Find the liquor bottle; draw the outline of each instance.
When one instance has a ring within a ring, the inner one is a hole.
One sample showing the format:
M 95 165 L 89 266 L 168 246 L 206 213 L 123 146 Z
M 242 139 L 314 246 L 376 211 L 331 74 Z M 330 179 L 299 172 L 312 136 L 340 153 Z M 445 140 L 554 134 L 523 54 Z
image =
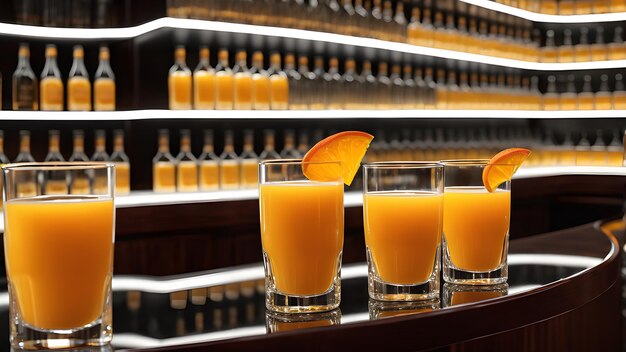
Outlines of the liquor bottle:
M 84 63 L 84 51 L 82 46 L 76 45 L 73 50 L 73 63 L 68 77 L 67 90 L 67 107 L 69 111 L 90 111 L 92 107 L 91 102 L 91 85 L 88 73 Z
M 270 84 L 270 108 L 273 110 L 285 110 L 288 108 L 289 96 L 289 87 L 287 75 L 281 68 L 281 58 L 279 53 L 273 53 L 270 57 L 270 68 L 268 72 Z
M 302 95 L 301 97 L 302 101 L 301 101 L 303 109 L 311 109 L 311 105 L 313 104 L 314 94 L 316 75 L 309 70 L 309 63 L 307 55 L 300 55 L 298 59 L 298 72 L 302 78 L 300 82 L 301 89 Z
M 571 62 L 575 62 L 575 57 L 574 48 L 572 42 L 572 31 L 569 29 L 565 29 L 564 34 L 563 45 L 559 46 L 557 50 L 558 54 L 558 62 L 562 63 Z
M 264 131 L 264 149 L 259 156 L 259 160 L 279 159 L 282 157 L 278 154 L 275 149 L 275 134 L 274 130 L 268 130 L 270 129 Z
M 623 29 L 619 26 L 614 28 L 614 35 L 613 42 L 608 45 L 609 55 L 608 60 L 615 60 L 626 59 L 626 44 L 622 36 Z
M 438 48 L 445 49 L 445 45 L 447 40 L 447 33 L 443 20 L 444 22 L 443 12 L 438 9 L 435 13 L 433 25 L 433 42 L 432 47 Z
M 169 140 L 169 131 L 166 129 L 161 129 L 158 133 L 158 152 L 152 160 L 153 168 L 153 192 L 175 192 L 176 188 L 176 162 L 174 158 L 170 153 Z
M 224 136 L 224 149 L 220 157 L 220 189 L 236 189 L 240 188 L 240 177 L 241 173 L 240 168 L 240 162 L 234 148 L 234 138 L 232 130 L 226 130 Z
M 438 109 L 448 109 L 447 105 L 448 99 L 447 95 L 448 91 L 447 90 L 447 86 L 445 80 L 445 70 L 439 67 L 436 71 L 436 86 L 435 90 L 436 98 L 436 105 Z
M 4 131 L 0 129 L 0 167 L 10 163 L 10 161 L 4 152 Z M 0 193 L 2 190 L 2 186 L 3 188 L 2 181 L 2 177 L 0 177 Z M 1 208 L 3 204 L 2 197 L 0 197 L 0 208 Z
M 404 101 L 403 108 L 406 109 L 412 109 L 419 108 L 418 104 L 417 87 L 415 82 L 413 78 L 413 67 L 409 64 L 405 64 L 403 67 L 403 75 L 402 79 L 404 83 L 403 100 Z M 409 158 L 405 160 L 410 160 Z
M 200 48 L 199 55 L 199 62 L 193 73 L 193 86 L 194 98 L 193 105 L 194 109 L 206 109 L 208 110 L 215 109 L 215 91 L 216 83 L 215 72 L 209 62 L 209 49 L 204 46 Z
M 106 151 L 106 130 L 95 130 L 95 149 L 94 153 L 91 158 L 91 161 L 102 162 L 106 162 L 110 160 L 108 155 Z M 108 181 L 106 175 L 102 173 L 98 173 L 94 175 L 93 186 L 94 192 L 97 194 L 105 194 L 109 193 L 108 185 Z
M 587 62 L 591 60 L 591 47 L 589 44 L 588 36 L 588 32 L 589 32 L 587 27 L 581 27 L 580 32 L 579 43 L 575 46 L 574 50 L 575 54 L 575 62 Z
M 376 76 L 373 75 L 371 62 L 368 60 L 364 60 L 361 75 L 364 79 L 365 91 L 364 95 L 365 99 L 364 108 L 367 109 L 376 109 L 378 104 L 378 90 L 377 86 L 378 82 Z
M 18 55 L 18 65 L 12 77 L 12 106 L 13 110 L 38 110 L 38 88 L 37 79 L 30 65 L 30 52 L 28 44 L 20 44 Z
M 613 95 L 613 109 L 622 110 L 626 109 L 626 89 L 625 85 L 623 81 L 623 76 L 620 72 L 615 75 L 615 81 Z
M 583 85 L 582 90 L 578 95 L 577 104 L 578 110 L 594 110 L 594 95 L 591 84 L 591 75 L 584 75 L 583 79 L 584 81 Z
M 247 56 L 245 51 L 241 50 L 236 55 L 236 64 L 233 68 L 234 80 L 234 95 L 233 99 L 234 103 L 234 109 L 243 110 L 248 110 L 252 109 L 252 76 L 247 66 Z
M 200 167 L 200 191 L 206 191 L 215 190 L 219 189 L 219 157 L 214 152 L 213 130 L 204 130 L 204 142 L 203 153 L 199 156 L 198 160 Z
M 416 67 L 414 71 L 413 79 L 415 83 L 414 100 L 414 109 L 422 109 L 426 108 L 428 95 L 429 90 L 423 77 L 423 69 L 420 67 Z M 428 108 L 431 108 L 430 104 Z
M 385 62 L 380 62 L 378 66 L 377 83 L 377 109 L 392 109 L 391 100 L 391 91 L 392 83 L 388 75 L 388 64 Z
M 40 88 L 40 110 L 45 111 L 62 111 L 64 106 L 64 89 L 60 71 L 57 64 L 57 49 L 55 45 L 47 45 L 45 53 L 46 61 L 41 75 Z
M 577 110 L 577 92 L 575 84 L 575 75 L 571 74 L 567 76 L 567 80 L 565 92 L 560 94 L 559 102 L 559 106 L 560 110 Z
M 539 82 L 539 78 L 537 76 L 533 76 L 530 80 L 530 90 L 529 88 L 530 94 L 529 109 L 532 110 L 541 110 L 542 108 L 542 95 L 540 91 L 538 86 Z
M 130 193 L 130 161 L 124 150 L 124 130 L 118 129 L 113 131 L 114 148 L 110 159 L 115 164 L 116 182 L 115 189 L 116 195 L 126 195 Z
M 244 140 L 243 151 L 240 157 L 241 159 L 241 184 L 242 188 L 258 188 L 258 174 L 259 166 L 258 168 L 259 158 L 254 149 L 254 130 L 249 129 L 244 131 Z
M 548 83 L 547 87 L 546 92 L 543 97 L 542 106 L 543 110 L 549 110 L 553 111 L 555 110 L 559 110 L 559 94 L 556 89 L 556 77 L 552 75 L 548 77 Z
M 284 145 L 283 149 L 280 153 L 280 157 L 286 159 L 298 159 L 302 157 L 295 147 L 295 130 L 284 130 Z
M 587 135 L 584 131 L 581 133 L 581 137 L 575 148 L 576 154 L 576 166 L 591 166 L 592 162 L 591 146 L 589 140 L 587 139 Z
M 449 70 L 445 88 L 446 92 L 446 109 L 459 109 L 459 104 L 460 100 L 459 95 L 459 87 L 456 81 L 456 72 L 453 70 Z
M 168 79 L 169 101 L 169 110 L 188 110 L 192 108 L 192 84 L 191 71 L 186 64 L 186 51 L 184 46 L 177 46 L 175 50 L 175 63 L 170 69 Z
M 433 33 L 429 29 L 424 26 L 421 21 L 421 11 L 419 6 L 414 6 L 412 9 L 412 14 L 410 20 L 410 22 L 407 27 L 407 43 L 415 45 L 423 45 L 427 41 L 427 37 Z
M 396 38 L 396 25 L 393 18 L 394 12 L 393 14 L 393 9 L 392 4 L 390 0 L 383 0 L 382 21 L 382 25 L 384 29 L 384 39 L 391 41 L 398 41 Z
M 291 53 L 287 53 L 285 56 L 285 72 L 288 78 L 288 90 L 289 88 L 288 97 L 288 105 L 289 109 L 294 110 L 305 110 L 307 107 L 304 101 L 304 97 L 307 93 L 303 88 L 301 84 L 302 80 L 302 76 L 300 74 L 296 69 L 295 64 L 295 56 Z
M 564 140 L 558 148 L 558 164 L 564 166 L 572 166 L 576 165 L 576 159 L 577 155 L 575 146 L 571 136 L 571 133 L 567 133 Z
M 343 0 L 341 5 L 342 9 L 342 32 L 347 35 L 358 35 L 358 30 L 357 23 L 356 12 L 351 0 Z
M 19 134 L 20 136 L 20 146 L 19 153 L 13 163 L 26 163 L 35 162 L 30 150 L 30 131 L 24 130 L 20 130 Z M 34 180 L 25 180 L 17 185 L 17 191 L 18 197 L 36 196 L 37 194 L 36 184 Z
M 596 34 L 595 43 L 591 45 L 591 61 L 602 61 L 608 59 L 608 54 L 607 47 L 604 41 L 604 28 L 599 25 L 596 29 Z
M 551 63 L 558 62 L 558 54 L 557 49 L 555 43 L 554 34 L 554 30 L 546 30 L 546 40 L 545 45 L 542 49 L 541 54 L 541 62 L 546 63 Z
M 68 187 L 67 183 L 66 172 L 62 171 L 49 171 L 44 174 L 45 178 L 44 195 L 59 195 L 68 193 Z M 49 130 L 49 151 L 45 158 L 45 162 L 61 162 L 65 161 L 59 149 L 60 134 L 58 130 Z
M 370 22 L 370 16 L 369 12 L 365 7 L 362 0 L 354 0 L 354 8 L 356 16 L 356 25 L 357 31 L 356 35 L 367 37 L 371 37 L 372 35 L 368 26 Z
M 70 162 L 88 162 L 89 158 L 84 151 L 84 130 L 73 130 L 73 152 L 69 159 Z M 72 173 L 70 179 L 70 194 L 90 194 L 90 182 L 89 178 L 86 174 L 80 173 Z
M 372 37 L 379 39 L 386 39 L 386 34 L 385 36 L 386 28 L 384 24 L 383 17 L 382 0 L 373 0 L 372 4 L 372 8 L 370 12 L 371 16 L 370 30 L 372 34 Z
M 596 138 L 593 144 L 590 149 L 591 151 L 590 164 L 594 166 L 606 166 L 608 161 L 607 148 L 606 144 L 603 139 L 602 130 L 598 129 L 596 131 Z
M 342 76 L 341 81 L 344 86 L 344 96 L 341 107 L 344 109 L 358 109 L 360 105 L 358 99 L 359 99 L 360 89 L 361 86 L 357 80 L 356 67 L 356 61 L 352 58 L 347 58 L 344 64 L 344 73 Z
M 309 150 L 309 139 L 308 134 L 306 130 L 301 130 L 299 134 L 298 141 L 298 146 L 297 151 L 298 151 L 300 155 L 304 156 Z
M 310 110 L 320 110 L 325 108 L 326 100 L 326 95 L 324 75 L 325 74 L 324 65 L 324 61 L 323 57 L 319 56 L 315 56 L 314 61 L 314 66 L 312 87 L 311 92 L 312 98 L 311 96 Z
M 94 79 L 94 111 L 114 111 L 116 108 L 116 89 L 115 76 L 110 65 L 110 53 L 108 47 L 101 45 L 99 55 L 99 64 Z
M 613 130 L 612 138 L 610 142 L 607 147 L 607 166 L 616 166 L 618 167 L 623 166 L 623 158 L 624 148 L 620 142 L 619 130 Z
M 393 18 L 393 23 L 395 24 L 395 28 L 394 32 L 395 40 L 399 42 L 406 42 L 406 33 L 407 23 L 404 11 L 404 6 L 402 1 L 397 1 L 396 5 L 395 14 Z
M 215 69 L 217 86 L 216 93 L 216 110 L 232 110 L 233 108 L 234 83 L 233 72 L 229 66 L 228 51 L 227 49 L 220 49 L 218 53 L 218 64 Z
M 424 82 L 426 85 L 426 92 L 424 100 L 424 109 L 435 109 L 437 106 L 437 85 L 433 79 L 433 70 L 431 67 L 427 67 L 424 72 Z
M 459 82 L 458 87 L 457 100 L 456 105 L 457 109 L 468 109 L 472 102 L 469 98 L 471 89 L 468 83 L 468 76 L 467 72 L 461 72 L 459 75 Z
M 324 73 L 323 78 L 324 82 L 324 86 L 325 102 L 326 109 L 341 109 L 342 107 L 343 91 L 341 85 L 341 76 L 339 73 L 339 62 L 337 57 L 331 57 L 329 61 L 329 66 L 328 71 Z
M 251 92 L 252 108 L 256 110 L 268 110 L 270 107 L 270 86 L 268 73 L 263 68 L 263 54 L 259 51 L 253 52 L 252 61 L 252 65 L 250 71 L 252 79 L 252 87 Z
M 391 82 L 391 103 L 393 109 L 402 109 L 404 106 L 404 97 L 405 85 L 401 75 L 401 66 L 398 64 L 392 64 L 391 74 L 389 78 Z
M 176 177 L 177 183 L 176 190 L 179 192 L 192 192 L 198 190 L 198 165 L 197 160 L 191 151 L 191 132 L 187 129 L 180 130 L 180 151 L 176 158 L 176 167 L 177 173 Z
M 608 79 L 608 75 L 602 74 L 600 77 L 600 81 L 601 81 L 599 89 L 594 96 L 594 109 L 599 110 L 609 110 L 613 108 L 613 99 L 611 91 L 609 90 Z

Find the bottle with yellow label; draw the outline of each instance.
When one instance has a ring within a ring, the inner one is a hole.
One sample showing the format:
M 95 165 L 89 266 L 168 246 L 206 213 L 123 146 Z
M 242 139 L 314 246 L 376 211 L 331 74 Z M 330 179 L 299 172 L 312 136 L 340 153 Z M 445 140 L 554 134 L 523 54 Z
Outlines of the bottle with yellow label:
M 257 51 L 253 53 L 252 60 L 252 65 L 250 70 L 252 78 L 252 108 L 256 110 L 266 110 L 270 109 L 270 81 L 268 72 L 264 69 L 262 52 Z
M 273 110 L 285 110 L 288 108 L 289 96 L 289 87 L 288 78 L 285 72 L 281 68 L 281 58 L 279 53 L 273 53 L 270 57 L 270 68 L 268 72 L 270 83 L 270 108 Z
M 256 188 L 258 185 L 258 166 L 259 158 L 254 149 L 254 131 L 249 129 L 244 131 L 244 140 L 243 151 L 240 157 L 241 159 L 241 184 L 242 188 Z
M 153 192 L 176 192 L 176 161 L 170 153 L 169 142 L 169 131 L 166 129 L 161 129 L 158 133 L 158 151 L 152 161 L 153 165 Z
M 220 156 L 220 189 L 236 189 L 240 188 L 240 161 L 234 149 L 234 136 L 232 130 L 226 130 L 224 136 L 224 148 L 223 152 Z
M 18 65 L 12 77 L 12 106 L 13 110 L 25 110 L 27 111 L 38 110 L 38 88 L 37 79 L 30 65 L 30 52 L 28 44 L 20 44 L 18 55 Z
M 4 152 L 4 131 L 0 129 L 0 167 L 10 163 L 10 161 Z M 0 192 L 2 192 L 2 177 L 0 177 Z M 2 197 L 0 197 L 0 208 L 2 208 Z
M 99 65 L 96 71 L 94 83 L 94 111 L 114 111 L 116 108 L 116 91 L 115 76 L 110 65 L 110 53 L 108 47 L 102 46 L 99 53 Z
M 252 74 L 250 73 L 246 63 L 247 59 L 247 53 L 243 50 L 239 50 L 236 55 L 236 63 L 233 68 L 234 80 L 234 94 L 233 98 L 234 104 L 234 109 L 241 110 L 248 110 L 252 109 Z
M 88 162 L 89 160 L 88 156 L 84 153 L 84 130 L 73 130 L 73 152 L 69 159 L 70 162 Z M 83 173 L 77 172 L 75 173 L 71 173 L 70 179 L 70 190 L 71 194 L 90 194 L 90 181 L 88 177 Z
M 113 135 L 114 148 L 111 157 L 111 161 L 115 163 L 116 183 L 116 195 L 126 195 L 130 193 L 130 164 L 129 159 L 124 150 L 124 131 L 120 129 L 114 130 Z
M 13 163 L 24 163 L 35 162 L 30 149 L 30 131 L 24 130 L 20 130 L 19 134 L 20 136 L 20 146 L 19 153 Z M 37 193 L 36 184 L 33 178 L 32 180 L 24 180 L 17 185 L 17 191 L 18 197 L 36 196 L 38 192 Z
M 191 71 L 186 64 L 186 51 L 184 46 L 177 46 L 175 50 L 175 63 L 170 69 L 168 79 L 169 101 L 169 110 L 187 110 L 192 108 L 192 82 Z
M 198 190 L 198 167 L 197 160 L 191 151 L 191 133 L 189 129 L 180 130 L 180 151 L 176 158 L 177 178 L 177 191 L 182 192 L 192 192 Z
M 40 110 L 45 111 L 62 111 L 64 107 L 64 89 L 60 71 L 57 64 L 57 49 L 55 45 L 47 45 L 45 53 L 46 61 L 41 75 L 40 88 Z
M 78 45 L 74 47 L 73 54 L 74 60 L 69 75 L 67 86 L 67 106 L 69 111 L 90 111 L 92 106 L 91 103 L 91 85 L 88 73 L 84 63 L 84 51 L 82 46 Z
M 209 62 L 209 49 L 206 47 L 200 47 L 200 59 L 198 64 L 194 71 L 193 75 L 194 109 L 215 109 L 215 95 L 216 85 L 215 72 Z
M 204 130 L 204 145 L 202 154 L 199 156 L 198 161 L 200 169 L 200 174 L 199 187 L 201 191 L 219 190 L 219 158 L 214 151 L 214 139 L 212 130 Z
M 218 53 L 218 64 L 215 69 L 217 86 L 216 91 L 216 109 L 221 110 L 233 110 L 234 90 L 234 81 L 233 72 L 229 66 L 228 49 L 220 49 Z

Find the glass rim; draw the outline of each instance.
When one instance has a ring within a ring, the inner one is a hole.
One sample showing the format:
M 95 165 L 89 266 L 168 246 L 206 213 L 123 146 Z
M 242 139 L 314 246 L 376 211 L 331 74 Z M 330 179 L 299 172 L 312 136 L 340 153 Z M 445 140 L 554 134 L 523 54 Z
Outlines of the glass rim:
M 339 161 L 310 161 L 304 162 L 303 159 L 297 159 L 293 158 L 295 159 L 273 159 L 263 160 L 258 163 L 261 165 L 288 165 L 309 164 L 340 164 L 343 162 Z
M 97 162 L 93 161 L 85 162 L 39 162 L 17 163 L 13 163 L 2 166 L 2 170 L 5 172 L 14 171 L 58 171 L 62 170 L 67 171 L 77 170 L 102 169 L 114 168 L 115 163 L 111 162 Z
M 439 168 L 443 168 L 444 166 L 441 162 L 421 161 L 380 161 L 378 162 L 373 162 L 363 163 L 363 168 L 368 169 L 416 169 Z

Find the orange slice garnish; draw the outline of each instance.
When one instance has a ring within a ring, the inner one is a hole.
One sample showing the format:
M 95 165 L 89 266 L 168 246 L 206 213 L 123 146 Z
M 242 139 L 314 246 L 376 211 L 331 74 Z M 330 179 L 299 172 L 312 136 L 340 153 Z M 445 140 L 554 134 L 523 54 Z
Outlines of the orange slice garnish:
M 332 181 L 337 180 L 341 177 L 344 183 L 349 186 L 352 182 L 360 166 L 362 160 L 370 144 L 374 137 L 367 133 L 359 131 L 345 131 L 330 136 L 320 141 L 311 148 L 306 154 L 303 159 L 303 173 L 309 180 L 316 181 Z M 323 162 L 341 161 L 341 167 L 331 163 L 325 163 Z
M 485 187 L 489 192 L 493 192 L 501 184 L 506 181 L 511 180 L 514 174 L 531 153 L 530 150 L 523 148 L 510 148 L 497 153 L 489 162 L 483 171 L 482 179 Z

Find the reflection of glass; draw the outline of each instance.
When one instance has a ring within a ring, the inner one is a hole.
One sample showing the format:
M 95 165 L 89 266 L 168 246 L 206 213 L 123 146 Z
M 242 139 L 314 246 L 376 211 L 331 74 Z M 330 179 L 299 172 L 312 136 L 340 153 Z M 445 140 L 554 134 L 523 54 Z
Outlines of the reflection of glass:
M 443 261 L 443 277 L 446 282 L 470 284 L 497 284 L 506 282 L 508 275 L 507 257 L 508 249 L 508 237 L 510 217 L 510 181 L 504 181 L 494 192 L 488 192 L 483 185 L 482 175 L 488 160 L 457 160 L 443 162 L 445 166 Z M 490 165 L 494 167 L 501 168 L 513 167 L 512 165 Z
M 272 312 L 268 311 L 266 314 L 266 327 L 268 333 L 272 333 L 296 330 L 317 327 L 339 325 L 341 322 L 341 312 L 338 308 L 329 312 L 310 314 L 288 314 Z
M 332 173 L 340 175 L 340 162 L 314 163 L 304 163 L 299 160 L 269 160 L 260 163 L 260 205 L 261 231 L 266 281 L 266 306 L 269 310 L 293 313 L 331 310 L 338 307 L 340 300 L 340 273 L 344 231 L 343 182 L 340 177 L 323 182 L 310 181 L 303 175 L 302 168 L 316 168 L 331 169 Z
M 9 291 L 11 344 L 16 348 L 39 349 L 51 346 L 62 348 L 104 345 L 111 341 L 112 330 L 111 307 L 111 286 L 114 234 L 114 208 L 113 204 L 114 186 L 114 168 L 113 164 L 93 163 L 59 163 L 52 164 L 26 164 L 7 166 L 3 169 L 5 207 L 5 254 Z M 96 194 L 92 192 L 82 195 L 46 195 L 44 186 L 50 174 L 64 172 L 74 178 L 78 175 L 91 181 L 97 178 L 106 178 L 108 187 L 105 193 Z M 44 190 L 44 194 L 35 197 L 19 195 L 18 189 L 21 182 L 36 183 L 37 190 Z M 23 255 L 26 248 L 29 255 Z
M 370 299 L 368 304 L 369 312 L 369 319 L 374 320 L 421 313 L 428 312 L 440 309 L 440 300 L 412 302 L 386 302 Z
M 482 301 L 495 298 L 502 297 L 507 295 L 509 286 L 506 283 L 497 285 L 459 285 L 446 283 L 443 285 L 442 300 L 442 306 L 446 307 Z
M 364 222 L 368 264 L 368 291 L 371 298 L 389 301 L 400 301 L 432 299 L 438 296 L 439 288 L 440 249 L 443 217 L 443 165 L 434 163 L 402 162 L 364 164 Z

